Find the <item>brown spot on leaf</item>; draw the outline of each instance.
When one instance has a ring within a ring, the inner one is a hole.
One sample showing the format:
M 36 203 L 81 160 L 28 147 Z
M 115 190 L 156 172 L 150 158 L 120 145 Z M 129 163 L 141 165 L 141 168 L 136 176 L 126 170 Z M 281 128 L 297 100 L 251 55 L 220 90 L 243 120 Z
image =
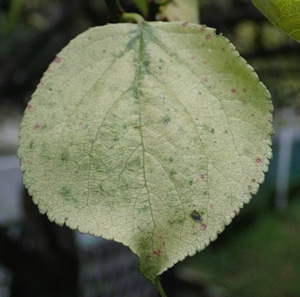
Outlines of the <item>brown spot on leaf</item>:
M 262 159 L 260 158 L 256 158 L 255 162 L 258 164 L 262 164 Z
M 36 130 L 40 128 L 40 125 L 38 123 L 34 125 L 33 129 Z
M 232 88 L 231 91 L 231 93 L 235 94 L 237 92 L 235 88 Z
M 206 40 L 210 40 L 211 38 L 211 34 L 207 34 L 205 37 Z
M 187 27 L 189 23 L 186 21 L 182 24 L 183 27 Z
M 32 110 L 32 105 L 30 104 L 28 104 L 27 107 L 28 110 Z
M 206 224 L 202 223 L 200 226 L 201 230 L 206 230 L 207 226 Z
M 153 254 L 159 257 L 161 254 L 161 250 L 157 249 L 159 250 L 155 250 L 154 249 Z
M 54 62 L 58 64 L 61 63 L 61 58 L 59 57 L 55 57 Z

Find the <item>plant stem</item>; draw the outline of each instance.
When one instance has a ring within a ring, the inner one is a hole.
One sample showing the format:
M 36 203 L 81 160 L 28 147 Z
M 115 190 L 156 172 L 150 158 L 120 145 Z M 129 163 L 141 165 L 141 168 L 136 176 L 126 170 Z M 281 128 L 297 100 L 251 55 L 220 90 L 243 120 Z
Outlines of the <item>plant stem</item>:
M 134 13 L 126 13 L 122 7 L 119 1 L 120 0 L 105 0 L 106 4 L 107 7 L 109 11 L 113 22 L 128 22 L 143 23 L 144 21 L 143 17 L 141 15 Z
M 117 22 L 122 14 L 124 13 L 124 11 L 119 2 L 120 1 L 114 0 L 116 1 L 110 0 L 105 0 L 106 5 L 110 13 L 112 20 L 113 21 Z
M 123 13 L 119 20 L 122 22 L 128 22 L 143 23 L 144 21 L 143 17 L 140 15 L 136 13 Z

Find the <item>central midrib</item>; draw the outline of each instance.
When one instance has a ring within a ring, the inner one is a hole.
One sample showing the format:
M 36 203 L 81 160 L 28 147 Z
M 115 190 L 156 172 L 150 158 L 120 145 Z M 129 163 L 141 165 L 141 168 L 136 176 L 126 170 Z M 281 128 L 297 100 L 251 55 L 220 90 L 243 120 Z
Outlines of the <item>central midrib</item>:
M 145 159 L 145 155 L 146 151 L 144 142 L 143 129 L 142 106 L 143 103 L 142 100 L 143 93 L 140 91 L 143 78 L 142 69 L 143 62 L 145 58 L 145 50 L 144 29 L 143 24 L 140 25 L 137 25 L 139 30 L 138 47 L 137 66 L 135 78 L 136 84 L 134 81 L 134 85 L 135 83 L 137 88 L 136 95 L 138 100 L 139 106 L 139 116 L 140 134 L 142 150 L 143 169 L 144 187 L 146 188 L 148 197 L 150 211 L 152 219 L 153 225 L 155 228 L 155 221 L 152 207 L 150 197 L 150 192 L 147 183 Z

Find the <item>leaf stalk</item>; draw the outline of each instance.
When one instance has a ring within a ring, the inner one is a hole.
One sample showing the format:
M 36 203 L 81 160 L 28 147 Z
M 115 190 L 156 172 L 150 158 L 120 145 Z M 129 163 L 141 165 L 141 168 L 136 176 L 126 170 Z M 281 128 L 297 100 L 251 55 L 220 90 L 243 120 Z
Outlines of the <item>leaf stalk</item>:
M 159 276 L 156 276 L 154 280 L 154 282 L 153 282 L 161 297 L 167 297 L 167 295 L 165 293 L 161 284 Z

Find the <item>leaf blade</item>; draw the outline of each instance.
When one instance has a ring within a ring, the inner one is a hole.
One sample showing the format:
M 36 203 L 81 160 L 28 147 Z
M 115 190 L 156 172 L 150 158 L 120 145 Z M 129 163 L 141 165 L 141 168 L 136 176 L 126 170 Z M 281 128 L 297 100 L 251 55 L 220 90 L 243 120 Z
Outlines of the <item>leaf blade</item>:
M 141 272 L 155 283 L 157 276 L 180 260 L 202 249 L 222 231 L 243 204 L 249 201 L 252 193 L 256 192 L 268 166 L 271 127 L 269 94 L 253 72 L 225 38 L 215 35 L 214 30 L 203 26 L 174 23 L 152 23 L 141 25 L 127 24 L 106 26 L 89 30 L 78 37 L 58 55 L 46 74 L 28 106 L 21 128 L 19 154 L 24 174 L 24 182 L 42 213 L 46 212 L 50 219 L 81 231 L 121 242 L 131 248 L 139 257 Z

